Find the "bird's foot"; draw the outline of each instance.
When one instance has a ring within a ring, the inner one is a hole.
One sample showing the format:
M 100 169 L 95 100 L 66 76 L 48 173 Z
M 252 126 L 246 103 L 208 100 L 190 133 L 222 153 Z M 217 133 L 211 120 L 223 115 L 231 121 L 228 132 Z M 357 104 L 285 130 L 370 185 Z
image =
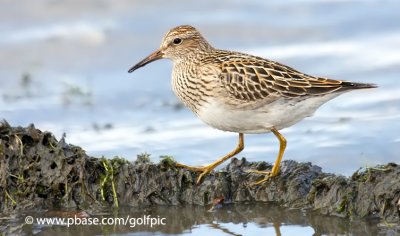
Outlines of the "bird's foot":
M 192 171 L 199 172 L 203 172 L 197 177 L 196 184 L 199 184 L 205 175 L 206 175 L 212 171 L 216 166 L 215 167 L 214 163 L 206 166 L 201 167 L 197 167 L 189 166 L 183 164 L 177 163 L 176 165 L 177 167 L 181 167 Z
M 274 173 L 271 171 L 267 171 L 251 170 L 246 170 L 247 173 L 254 173 L 266 176 L 264 178 L 254 183 L 250 184 L 250 186 L 255 186 L 263 183 L 267 181 L 271 178 L 276 176 L 277 174 L 278 173 Z

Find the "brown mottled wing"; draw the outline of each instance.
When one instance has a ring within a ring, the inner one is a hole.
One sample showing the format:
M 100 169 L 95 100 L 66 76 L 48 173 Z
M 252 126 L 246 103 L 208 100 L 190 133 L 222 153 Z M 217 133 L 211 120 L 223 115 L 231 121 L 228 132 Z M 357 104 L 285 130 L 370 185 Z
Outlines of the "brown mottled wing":
M 277 96 L 292 97 L 298 97 L 308 95 L 321 95 L 331 93 L 339 90 L 343 87 L 345 82 L 324 78 L 320 78 L 307 75 L 296 70 L 278 63 L 263 59 L 254 57 L 250 58 L 229 58 L 229 60 L 223 58 L 221 61 L 221 71 L 220 78 L 223 85 L 231 95 L 238 99 L 255 101 L 264 98 Z

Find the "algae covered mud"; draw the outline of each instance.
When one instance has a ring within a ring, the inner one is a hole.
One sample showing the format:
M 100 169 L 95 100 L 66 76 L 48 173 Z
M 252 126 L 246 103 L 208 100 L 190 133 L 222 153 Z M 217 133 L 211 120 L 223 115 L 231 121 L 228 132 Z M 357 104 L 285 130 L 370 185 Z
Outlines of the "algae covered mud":
M 111 233 L 131 233 L 149 231 L 165 233 L 175 233 L 202 232 L 202 229 L 211 227 L 216 232 L 220 230 L 227 234 L 240 235 L 246 227 L 252 228 L 251 233 L 266 227 L 276 232 L 288 230 L 289 225 L 310 227 L 311 232 L 324 234 L 329 233 L 362 233 L 385 234 L 389 232 L 399 233 L 400 197 L 400 166 L 392 163 L 355 172 L 350 178 L 322 172 L 320 167 L 307 163 L 298 163 L 294 161 L 282 162 L 280 175 L 267 183 L 257 187 L 250 187 L 249 184 L 261 177 L 244 171 L 250 169 L 264 170 L 272 167 L 269 163 L 262 162 L 252 163 L 245 160 L 234 159 L 224 168 L 207 176 L 200 185 L 195 185 L 196 173 L 174 166 L 174 160 L 170 157 L 165 157 L 157 164 L 151 163 L 147 155 L 139 155 L 135 162 L 129 162 L 121 158 L 108 159 L 87 156 L 82 148 L 66 143 L 63 137 L 59 142 L 50 132 L 43 132 L 32 125 L 26 128 L 12 127 L 4 121 L 0 124 L 0 207 L 2 214 L 1 229 L 6 232 L 38 230 L 44 234 L 47 230 L 64 231 L 66 226 L 62 224 L 51 228 L 38 225 L 26 225 L 23 220 L 25 216 L 56 217 L 70 216 L 89 217 L 122 216 L 139 217 L 143 215 L 161 216 L 169 220 L 169 224 L 154 227 L 105 226 L 84 228 L 95 234 L 104 231 Z M 224 199 L 213 212 L 208 212 L 215 199 Z M 82 229 L 77 226 L 68 227 L 69 233 Z M 298 209 L 289 211 L 283 209 Z

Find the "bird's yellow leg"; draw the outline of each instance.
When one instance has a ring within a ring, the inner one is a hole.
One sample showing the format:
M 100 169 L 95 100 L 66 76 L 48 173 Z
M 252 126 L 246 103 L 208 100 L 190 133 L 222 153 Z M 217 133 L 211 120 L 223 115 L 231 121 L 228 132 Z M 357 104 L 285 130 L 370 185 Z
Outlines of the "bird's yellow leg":
M 196 183 L 199 184 L 203 177 L 210 172 L 219 165 L 230 158 L 239 153 L 244 149 L 244 137 L 243 133 L 239 133 L 239 141 L 237 147 L 232 151 L 223 157 L 216 161 L 206 166 L 202 167 L 193 167 L 178 163 L 176 165 L 177 167 L 181 167 L 194 171 L 202 172 L 198 177 Z
M 280 163 L 281 163 L 286 146 L 287 142 L 283 135 L 280 133 L 279 133 L 277 129 L 273 128 L 271 130 L 278 139 L 280 144 L 280 146 L 278 156 L 271 171 L 266 171 L 250 170 L 246 171 L 248 172 L 255 173 L 265 175 L 265 178 L 259 181 L 254 183 L 253 185 L 257 185 L 262 183 L 273 177 L 275 177 L 279 172 Z

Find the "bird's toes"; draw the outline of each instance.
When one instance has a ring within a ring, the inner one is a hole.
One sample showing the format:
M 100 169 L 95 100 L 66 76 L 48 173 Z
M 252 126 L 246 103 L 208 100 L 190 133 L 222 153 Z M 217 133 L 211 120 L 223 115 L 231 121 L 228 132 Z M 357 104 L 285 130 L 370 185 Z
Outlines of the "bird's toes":
M 201 183 L 204 176 L 204 173 L 201 173 L 198 177 L 196 183 L 196 185 L 200 185 L 200 183 Z
M 248 169 L 250 170 L 245 170 L 245 172 L 249 173 L 253 173 L 263 175 L 268 175 L 268 177 L 271 173 L 271 171 L 263 171 Z
M 207 170 L 204 170 L 198 177 L 196 183 L 198 185 L 201 183 L 205 175 L 209 173 L 211 171 Z
M 264 178 L 256 182 L 251 183 L 247 186 L 252 187 L 254 187 L 260 185 L 265 182 L 269 180 L 271 177 L 272 176 L 265 176 Z

